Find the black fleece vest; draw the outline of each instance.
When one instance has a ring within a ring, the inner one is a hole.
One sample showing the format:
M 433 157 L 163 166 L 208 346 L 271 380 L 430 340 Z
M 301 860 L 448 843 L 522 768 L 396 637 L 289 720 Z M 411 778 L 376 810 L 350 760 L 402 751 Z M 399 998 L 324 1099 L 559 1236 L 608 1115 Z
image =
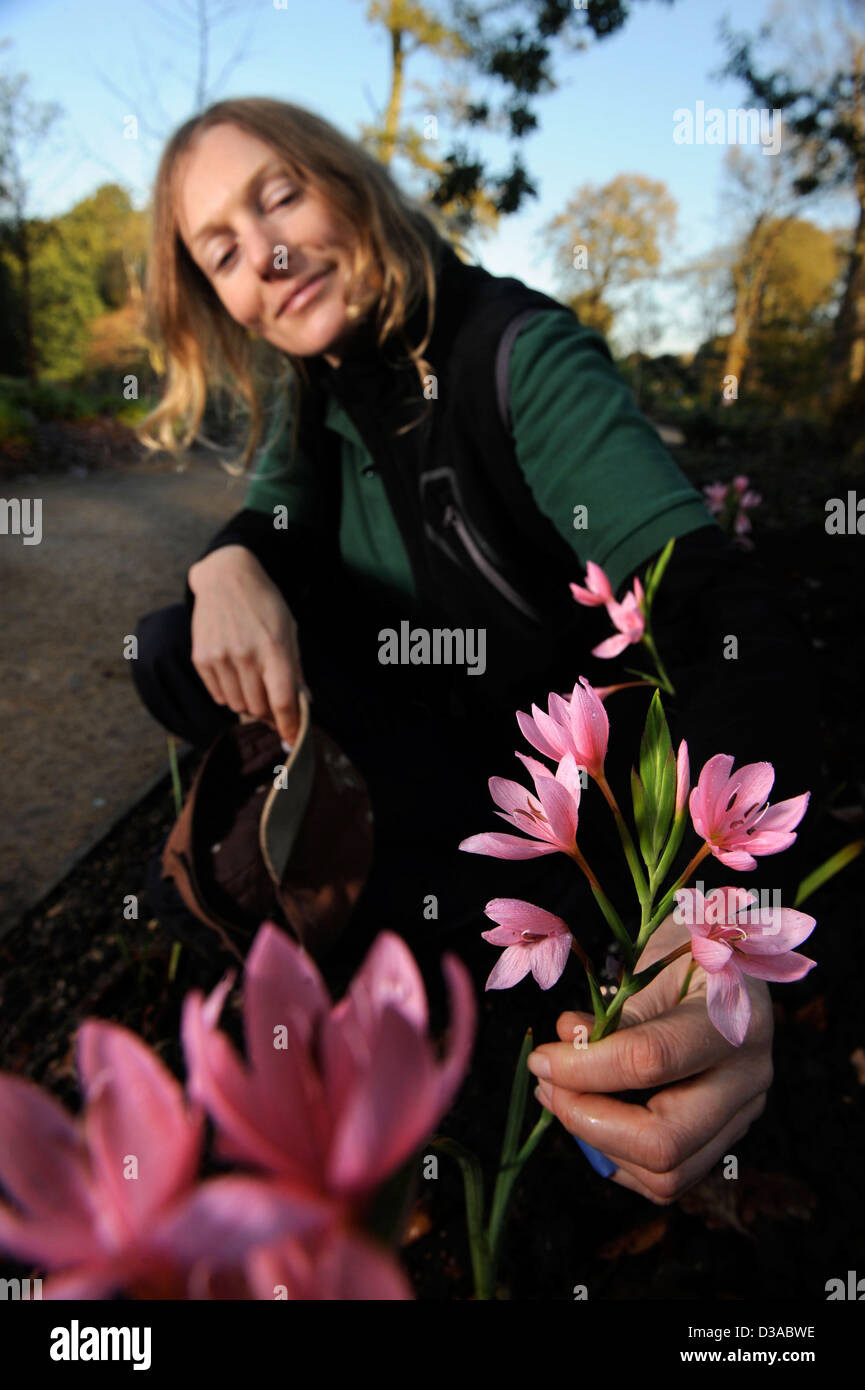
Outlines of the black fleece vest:
M 523 693 L 538 700 L 544 696 L 542 677 L 560 682 L 546 688 L 559 690 L 572 683 L 577 654 L 602 635 L 596 612 L 578 607 L 569 592 L 569 582 L 582 579 L 582 568 L 571 548 L 538 507 L 520 469 L 511 435 L 503 421 L 496 380 L 496 356 L 506 326 L 528 310 L 571 310 L 515 278 L 493 276 L 482 267 L 464 265 L 448 247 L 438 273 L 434 331 L 425 354 L 433 374 L 422 389 L 416 368 L 395 352 L 377 350 L 371 327 L 365 324 L 350 342 L 336 370 L 319 358 L 308 360 L 318 410 L 306 414 L 304 447 L 333 448 L 333 440 L 312 439 L 309 431 L 321 428 L 322 392 L 333 392 L 358 431 L 381 477 L 410 560 L 418 599 L 406 612 L 414 621 L 451 628 L 486 628 L 487 663 L 484 681 L 486 695 L 509 704 Z M 411 341 L 418 342 L 426 322 L 426 298 L 406 325 Z M 398 431 L 412 420 L 420 420 L 404 433 Z

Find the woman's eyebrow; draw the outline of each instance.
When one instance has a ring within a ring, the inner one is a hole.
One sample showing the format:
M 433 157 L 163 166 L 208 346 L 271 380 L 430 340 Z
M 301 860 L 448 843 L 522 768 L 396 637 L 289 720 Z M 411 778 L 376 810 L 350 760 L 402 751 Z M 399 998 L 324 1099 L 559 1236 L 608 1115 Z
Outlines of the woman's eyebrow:
M 287 171 L 287 166 L 280 160 L 270 160 L 251 175 L 243 187 L 242 192 L 242 197 L 247 197 L 252 189 L 263 181 L 272 172 Z M 190 245 L 196 244 L 212 233 L 225 229 L 227 224 L 224 220 L 224 213 L 220 213 L 196 232 L 190 239 Z

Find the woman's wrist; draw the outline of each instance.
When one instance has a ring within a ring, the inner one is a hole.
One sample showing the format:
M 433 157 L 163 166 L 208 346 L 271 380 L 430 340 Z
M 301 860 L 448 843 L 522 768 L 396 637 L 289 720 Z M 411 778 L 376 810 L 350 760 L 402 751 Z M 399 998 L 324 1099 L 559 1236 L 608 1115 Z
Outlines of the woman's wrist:
M 190 590 L 197 596 L 213 577 L 245 572 L 264 574 L 263 568 L 251 550 L 242 545 L 230 544 L 211 552 L 193 564 L 188 571 L 187 578 Z

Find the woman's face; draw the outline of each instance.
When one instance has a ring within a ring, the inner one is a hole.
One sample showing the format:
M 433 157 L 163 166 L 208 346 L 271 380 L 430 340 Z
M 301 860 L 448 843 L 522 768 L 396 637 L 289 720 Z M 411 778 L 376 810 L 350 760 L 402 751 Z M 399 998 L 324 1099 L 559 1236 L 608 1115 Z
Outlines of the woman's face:
M 350 249 L 343 230 L 324 199 L 311 188 L 301 188 L 273 147 L 228 122 L 205 130 L 184 157 L 179 184 L 178 223 L 183 242 L 234 320 L 280 349 L 299 356 L 323 355 L 334 367 L 339 363 L 338 346 L 358 322 L 347 318 L 344 297 L 350 275 Z

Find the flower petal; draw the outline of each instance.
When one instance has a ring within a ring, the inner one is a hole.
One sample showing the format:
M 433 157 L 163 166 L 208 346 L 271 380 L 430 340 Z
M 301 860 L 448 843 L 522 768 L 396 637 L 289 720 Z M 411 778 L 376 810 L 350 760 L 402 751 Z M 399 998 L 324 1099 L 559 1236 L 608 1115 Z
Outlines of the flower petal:
M 571 949 L 571 938 L 569 933 L 567 937 L 559 935 L 549 937 L 543 942 L 530 947 L 531 969 L 535 979 L 541 989 L 546 990 L 557 982 L 567 965 Z

